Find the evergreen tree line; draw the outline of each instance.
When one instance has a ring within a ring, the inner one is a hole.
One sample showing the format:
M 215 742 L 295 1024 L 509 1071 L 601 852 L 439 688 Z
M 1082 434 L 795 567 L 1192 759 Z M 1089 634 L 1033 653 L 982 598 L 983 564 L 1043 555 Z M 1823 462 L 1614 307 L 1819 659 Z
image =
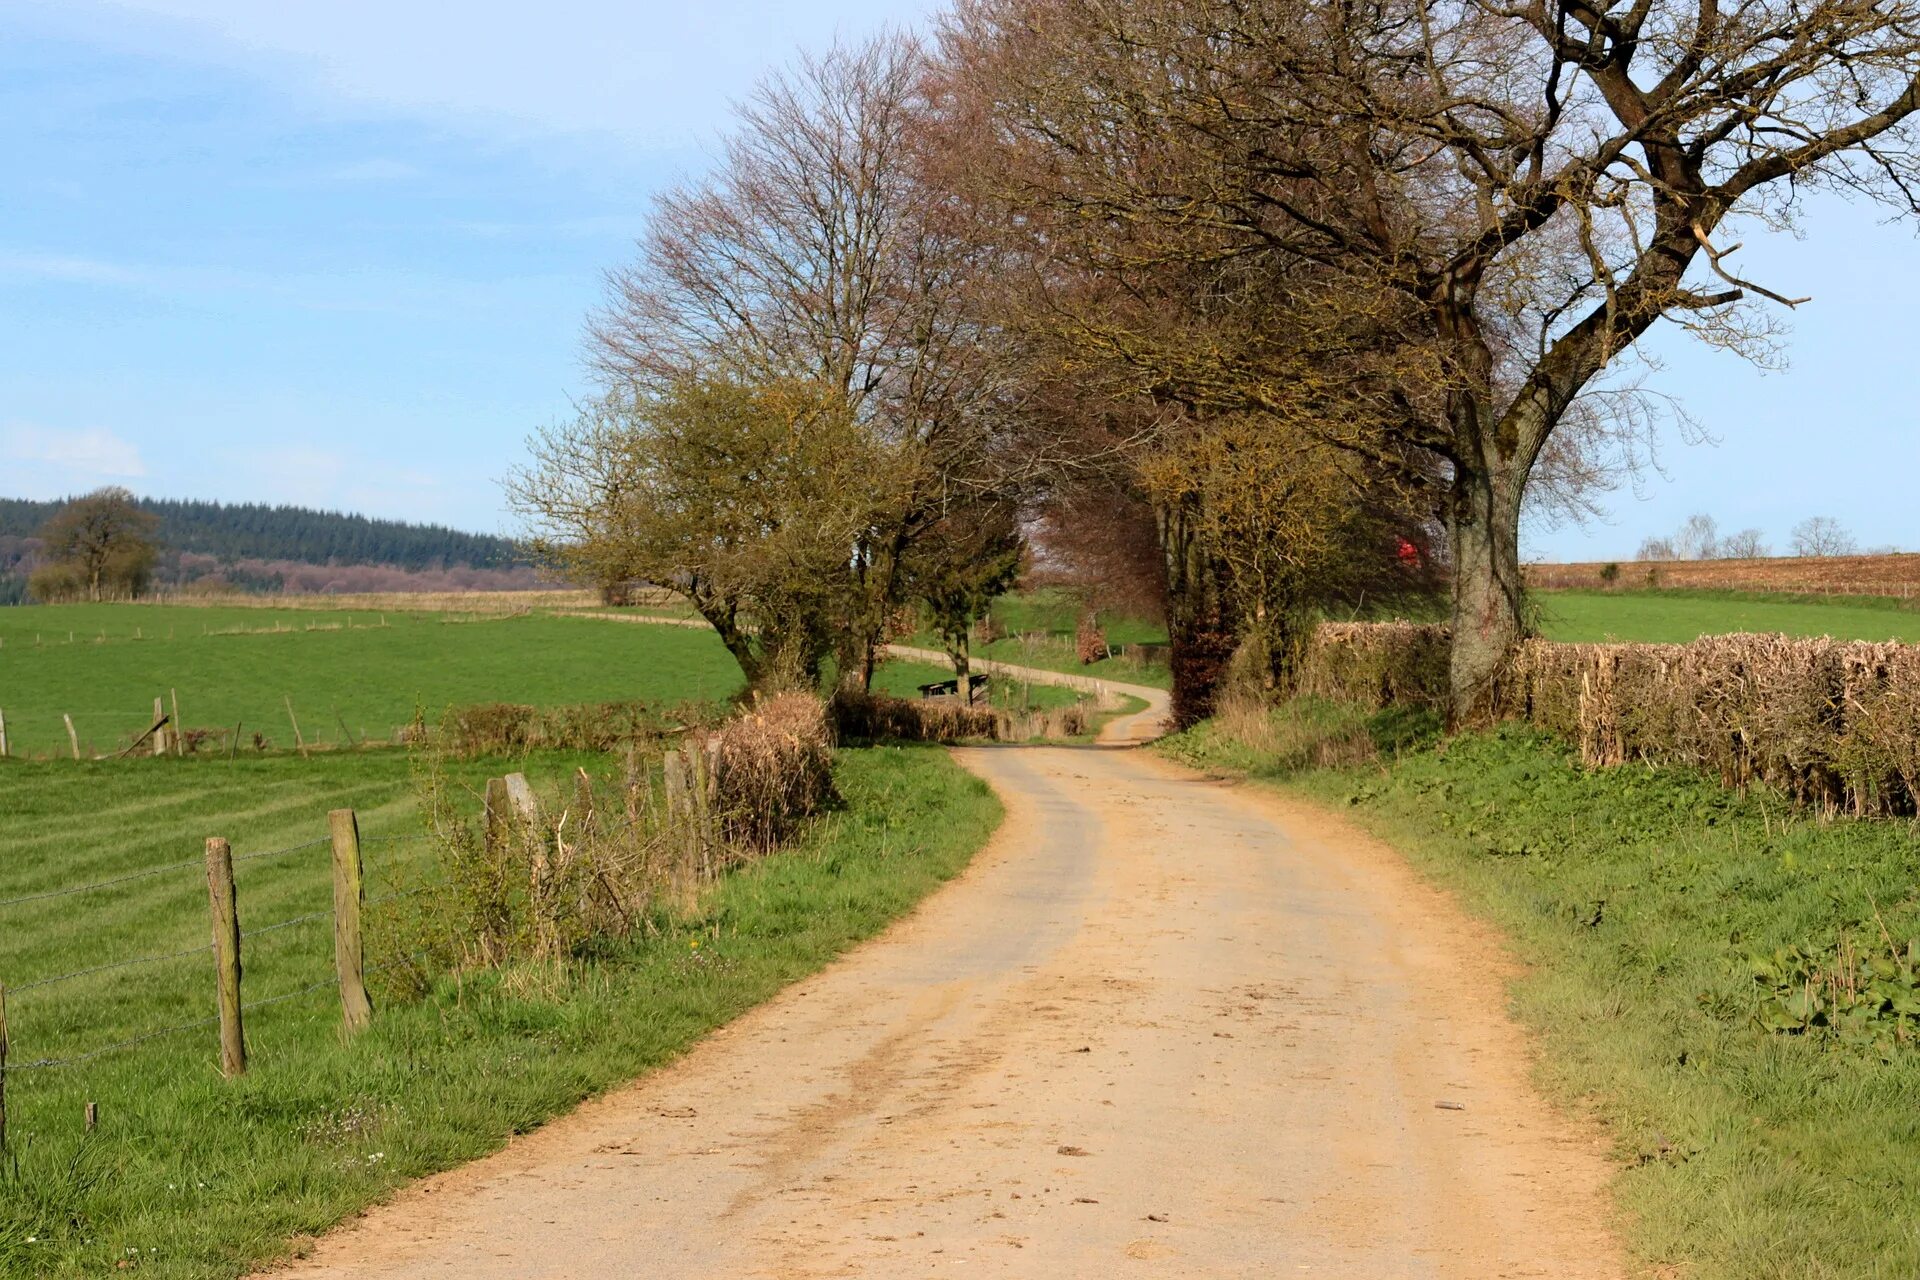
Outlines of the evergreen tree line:
M 466 570 L 522 571 L 528 562 L 509 539 L 428 525 L 285 505 L 137 498 L 133 505 L 152 520 L 150 538 L 158 552 L 145 581 L 153 587 L 171 588 L 214 577 L 233 589 L 270 591 L 288 588 L 290 571 L 306 565 L 372 566 L 418 573 Z M 50 521 L 76 499 L 44 501 L 0 498 L 0 605 L 23 603 L 28 597 L 28 578 L 44 559 L 43 535 Z
M 489 535 L 469 533 L 433 524 L 418 524 L 296 506 L 143 498 L 135 504 L 158 519 L 154 540 L 168 550 L 214 556 L 223 560 L 251 559 L 286 560 L 315 564 L 373 564 L 418 569 L 454 567 L 508 567 L 526 562 L 511 540 Z M 0 537 L 34 538 L 49 519 L 71 499 L 44 501 L 0 498 Z

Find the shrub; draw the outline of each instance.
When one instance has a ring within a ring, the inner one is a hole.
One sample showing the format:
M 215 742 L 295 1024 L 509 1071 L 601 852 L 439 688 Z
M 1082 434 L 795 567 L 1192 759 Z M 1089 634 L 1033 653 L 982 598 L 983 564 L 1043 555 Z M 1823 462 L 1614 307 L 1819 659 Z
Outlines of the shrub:
M 995 739 L 1000 735 L 996 714 L 987 706 L 969 705 L 956 698 L 913 700 L 879 694 L 845 686 L 835 693 L 829 708 L 836 734 L 843 740 L 873 740 L 886 739 L 947 743 L 971 739 Z
M 451 708 L 441 722 L 438 742 L 442 749 L 455 756 L 510 755 L 537 748 L 594 751 L 607 751 L 624 744 L 656 738 L 665 731 L 662 719 L 638 701 L 618 701 L 541 709 L 525 704 L 491 703 Z
M 1387 623 L 1327 623 L 1317 627 L 1300 665 L 1300 695 L 1360 704 L 1373 710 L 1392 705 L 1444 706 L 1449 690 L 1450 632 L 1443 624 Z
M 1527 721 L 1576 745 L 1586 763 L 1600 767 L 1632 762 L 1686 765 L 1712 772 L 1733 787 L 1762 781 L 1815 808 L 1872 816 L 1914 813 L 1920 792 L 1920 647 L 1898 643 L 1842 642 L 1771 635 L 1723 635 L 1683 644 L 1566 644 L 1533 639 L 1520 647 L 1499 692 L 1501 716 Z M 1376 709 L 1388 706 L 1437 707 L 1446 696 L 1446 628 L 1405 624 L 1325 624 L 1317 630 L 1303 666 L 1302 693 Z
M 1110 655 L 1104 631 L 1095 612 L 1088 610 L 1080 615 L 1076 629 L 1076 653 L 1079 661 L 1084 665 L 1105 659 Z
M 762 699 L 757 705 L 703 737 L 688 750 L 704 752 L 711 779 L 712 803 L 724 843 L 758 855 L 771 851 L 788 838 L 801 822 L 834 798 L 832 736 L 826 707 L 818 697 L 803 693 L 785 693 Z
M 431 818 L 442 872 L 428 897 L 410 891 L 389 895 L 378 933 L 394 950 L 382 961 L 396 987 L 421 989 L 432 966 L 492 967 L 523 959 L 551 960 L 577 955 L 633 932 L 658 904 L 687 903 L 726 869 L 777 849 L 804 821 L 834 799 L 832 749 L 825 706 L 810 694 L 770 697 L 710 730 L 692 732 L 686 748 L 667 754 L 660 789 L 638 750 L 629 750 L 620 803 L 603 808 L 585 771 L 577 772 L 571 789 L 540 802 L 517 775 L 489 780 L 482 813 L 466 813 L 433 766 L 424 770 L 424 808 Z M 518 708 L 494 706 L 470 720 L 510 738 L 529 722 Z

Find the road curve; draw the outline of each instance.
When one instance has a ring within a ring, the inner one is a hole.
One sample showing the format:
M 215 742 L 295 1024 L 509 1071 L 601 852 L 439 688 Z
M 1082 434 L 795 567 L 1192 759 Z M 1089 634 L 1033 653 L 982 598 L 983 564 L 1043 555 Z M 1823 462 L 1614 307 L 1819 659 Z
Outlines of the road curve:
M 1137 751 L 990 746 L 955 753 L 1004 797 L 1009 816 L 988 850 L 909 919 L 704 1041 L 676 1064 L 584 1107 L 494 1156 L 421 1184 L 326 1239 L 288 1274 L 306 1277 L 1007 1277 L 1614 1277 L 1622 1270 L 1606 1224 L 1608 1163 L 1594 1134 L 1548 1108 L 1528 1085 L 1528 1045 L 1504 1014 L 1500 948 L 1391 852 L 1332 819 L 1256 789 L 1211 781 Z
M 1097 737 L 1101 745 L 1137 745 L 1165 735 L 1170 726 L 1170 696 L 1167 690 L 1070 673 L 1026 667 L 991 659 L 975 658 L 969 662 L 973 671 L 996 675 L 1007 675 L 1033 683 L 1067 687 L 1101 698 L 1108 694 L 1130 696 L 1146 704 L 1143 709 L 1109 719 Z M 885 646 L 888 656 L 952 667 L 952 659 L 942 651 L 895 644 Z

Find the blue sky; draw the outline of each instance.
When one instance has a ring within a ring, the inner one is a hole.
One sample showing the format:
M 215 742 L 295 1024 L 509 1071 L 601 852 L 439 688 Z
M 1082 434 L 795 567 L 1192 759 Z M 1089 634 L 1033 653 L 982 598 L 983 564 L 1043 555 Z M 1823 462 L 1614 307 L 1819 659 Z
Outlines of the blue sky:
M 601 271 L 627 257 L 654 190 L 704 165 L 733 100 L 791 51 L 919 15 L 925 6 L 851 0 L 780 4 L 477 0 L 458 6 L 389 0 L 59 0 L 0 0 L 0 371 L 0 494 L 46 497 L 114 481 L 153 495 L 301 502 L 490 531 L 510 530 L 497 485 L 530 429 L 563 416 L 586 382 L 577 357 L 581 318 L 599 295 Z M 1666 444 L 1660 473 L 1614 495 L 1605 524 L 1530 534 L 1530 552 L 1557 557 L 1617 557 L 1701 509 L 1730 529 L 1757 524 L 1779 543 L 1802 516 L 1834 514 L 1869 544 L 1920 545 L 1909 492 L 1920 469 L 1912 299 L 1920 258 L 1911 229 L 1878 225 L 1878 213 L 1828 201 L 1809 212 L 1805 238 L 1749 237 L 1746 266 L 1787 293 L 1815 295 L 1793 318 L 1788 372 L 1765 374 L 1666 334 L 1650 344 L 1665 366 L 1649 384 L 1679 397 L 1718 445 Z

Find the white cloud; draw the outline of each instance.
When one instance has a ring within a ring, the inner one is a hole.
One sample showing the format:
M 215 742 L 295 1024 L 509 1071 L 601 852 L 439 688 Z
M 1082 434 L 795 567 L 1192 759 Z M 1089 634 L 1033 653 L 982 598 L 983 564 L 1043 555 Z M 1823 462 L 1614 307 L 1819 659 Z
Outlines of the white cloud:
M 0 252 L 0 276 L 22 277 L 72 283 L 124 285 L 137 285 L 149 282 L 147 274 L 136 269 L 88 257 L 27 252 Z
M 103 480 L 137 478 L 148 474 L 137 445 L 103 428 L 52 428 L 33 424 L 15 423 L 0 429 L 0 459 L 66 470 L 74 474 Z

